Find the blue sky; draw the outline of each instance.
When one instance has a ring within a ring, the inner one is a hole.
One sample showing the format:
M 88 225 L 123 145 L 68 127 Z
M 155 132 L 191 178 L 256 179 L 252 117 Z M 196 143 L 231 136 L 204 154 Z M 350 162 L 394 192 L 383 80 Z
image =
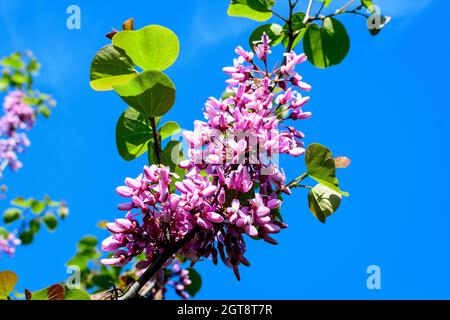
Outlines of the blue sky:
M 448 143 L 450 109 L 446 76 L 450 70 L 448 55 L 450 48 L 447 21 L 435 16 L 450 9 L 445 1 L 379 1 L 384 13 L 393 16 L 393 21 L 379 37 L 370 37 L 359 17 L 344 18 L 353 45 L 347 59 L 339 66 L 324 71 L 305 64 L 300 70 L 306 80 L 313 85 L 309 107 L 315 116 L 299 126 L 307 134 L 306 143 L 319 142 L 330 147 L 335 155 L 346 155 L 352 159 L 351 167 L 339 173 L 343 189 L 351 193 L 338 212 L 322 226 L 307 209 L 306 194 L 301 189 L 283 203 L 283 213 L 290 227 L 277 236 L 279 247 L 249 240 L 248 257 L 253 266 L 241 270 L 242 280 L 239 284 L 230 269 L 207 262 L 197 265 L 205 283 L 197 298 L 340 299 L 450 298 L 450 220 L 447 198 L 450 191 L 448 158 L 450 154 Z M 32 146 L 22 157 L 25 167 L 18 173 L 7 172 L 10 199 L 18 195 L 40 197 L 47 193 L 54 199 L 63 198 L 69 203 L 71 214 L 52 235 L 42 232 L 32 246 L 19 248 L 14 259 L 1 258 L 0 269 L 16 270 L 20 278 L 18 288 L 36 290 L 66 278 L 64 263 L 74 254 L 77 240 L 85 234 L 106 235 L 95 226 L 98 220 L 112 220 L 120 215 L 115 206 L 120 200 L 114 191 L 126 176 L 137 176 L 145 162 L 145 157 L 128 163 L 119 158 L 115 145 L 115 127 L 117 119 L 126 106 L 114 93 L 96 93 L 89 88 L 89 68 L 92 57 L 108 41 L 103 35 L 129 17 L 134 17 L 138 28 L 151 23 L 170 27 L 178 34 L 181 44 L 180 59 L 167 71 L 177 86 L 177 104 L 165 118 L 178 121 L 186 130 L 200 117 L 204 101 L 211 95 L 218 96 L 223 91 L 225 76 L 220 70 L 231 63 L 234 46 L 247 44 L 248 35 L 259 23 L 226 16 L 227 1 L 133 1 L 132 7 L 123 1 L 110 0 L 106 6 L 100 1 L 46 1 L 3 0 L 0 9 L 0 56 L 16 50 L 31 49 L 44 65 L 36 83 L 38 88 L 55 96 L 59 103 L 51 120 L 42 120 L 30 134 Z M 71 4 L 79 5 L 82 12 L 82 30 L 66 29 L 66 7 Z M 381 290 L 368 290 L 366 268 L 370 265 L 381 266 Z M 291 160 L 283 158 L 281 164 L 292 178 L 303 170 L 303 159 Z

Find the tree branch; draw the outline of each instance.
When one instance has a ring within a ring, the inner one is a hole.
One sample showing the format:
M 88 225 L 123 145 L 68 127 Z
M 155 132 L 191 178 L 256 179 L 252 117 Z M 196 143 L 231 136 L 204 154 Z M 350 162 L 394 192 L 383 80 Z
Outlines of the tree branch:
M 150 117 L 150 123 L 152 128 L 152 132 L 154 143 L 154 149 L 158 163 L 159 164 L 161 164 L 161 151 L 162 153 L 161 147 L 159 141 L 158 135 L 156 127 L 155 119 L 154 117 Z
M 185 245 L 191 240 L 200 229 L 199 227 L 195 227 L 182 239 L 177 242 L 173 245 L 165 249 L 162 254 L 159 255 L 147 269 L 132 285 L 126 293 L 122 296 L 117 299 L 119 300 L 128 300 L 132 299 L 137 296 L 139 292 L 142 288 L 164 265 L 167 261 Z

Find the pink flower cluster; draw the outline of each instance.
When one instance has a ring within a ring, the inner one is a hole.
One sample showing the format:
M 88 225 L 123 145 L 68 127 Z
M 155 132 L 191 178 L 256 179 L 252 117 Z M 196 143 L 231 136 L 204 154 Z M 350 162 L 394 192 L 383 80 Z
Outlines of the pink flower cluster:
M 10 233 L 4 237 L 0 234 L 0 258 L 2 253 L 5 253 L 10 256 L 13 256 L 15 252 L 17 246 L 21 244 L 21 240 L 17 239 L 14 233 Z
M 1 171 L 8 166 L 15 171 L 22 167 L 22 163 L 18 158 L 18 154 L 23 152 L 25 148 L 30 145 L 27 135 L 22 131 L 29 130 L 34 126 L 36 119 L 36 115 L 34 109 L 25 103 L 23 99 L 25 96 L 23 92 L 17 90 L 11 92 L 5 97 L 3 105 L 4 114 L 0 119 L 0 134 L 3 138 L 0 138 L 0 162 L 2 162 Z
M 291 52 L 286 54 L 285 63 L 275 70 L 262 70 L 256 63 L 254 54 L 239 47 L 235 50 L 238 56 L 231 67 L 223 68 L 229 76 L 226 98 L 217 99 L 212 97 L 206 102 L 204 110 L 205 121 L 195 121 L 193 131 L 185 131 L 183 135 L 189 145 L 187 159 L 178 165 L 187 171 L 184 179 L 173 182 L 178 194 L 171 191 L 172 175 L 167 168 L 154 166 L 144 168 L 144 174 L 135 179 L 126 178 L 126 186 L 117 188 L 118 194 L 131 200 L 118 206 L 120 210 L 129 211 L 124 219 L 118 219 L 106 227 L 114 234 L 103 242 L 102 249 L 115 252 L 112 258 L 103 260 L 105 264 L 126 264 L 136 255 L 145 252 L 147 259 L 138 263 L 140 268 L 148 266 L 165 246 L 182 238 L 195 227 L 201 230 L 186 244 L 179 253 L 193 262 L 210 257 L 216 265 L 219 256 L 226 266 L 232 267 L 239 280 L 238 266 L 242 264 L 248 267 L 249 263 L 244 255 L 246 250 L 245 235 L 255 239 L 262 239 L 271 244 L 278 243 L 271 237 L 287 226 L 282 220 L 279 212 L 282 202 L 280 193 L 290 194 L 290 189 L 285 185 L 286 177 L 277 160 L 280 153 L 297 157 L 305 152 L 302 140 L 305 134 L 284 123 L 289 120 L 299 120 L 311 117 L 311 113 L 302 111 L 309 99 L 297 90 L 310 91 L 310 87 L 295 70 L 295 66 L 306 61 L 306 56 Z M 270 39 L 264 34 L 261 41 L 255 44 L 256 55 L 267 67 L 267 59 L 270 53 Z

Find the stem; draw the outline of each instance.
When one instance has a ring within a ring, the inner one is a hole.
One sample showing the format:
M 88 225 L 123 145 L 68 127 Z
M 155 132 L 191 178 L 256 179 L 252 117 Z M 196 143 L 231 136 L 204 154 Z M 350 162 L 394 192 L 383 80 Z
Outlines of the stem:
M 298 1 L 296 1 L 293 3 L 292 4 L 292 0 L 289 0 L 289 19 L 287 20 L 288 30 L 288 37 L 289 39 L 287 47 L 285 52 L 288 53 L 291 51 L 296 37 L 295 37 L 293 33 L 292 22 L 292 18 L 294 9 Z M 285 55 L 282 62 L 282 65 L 286 64 L 287 58 Z
M 158 256 L 148 268 L 133 284 L 125 294 L 117 300 L 129 300 L 134 298 L 139 292 L 146 283 L 163 267 L 166 262 L 186 244 L 191 240 L 192 240 L 196 233 L 200 231 L 199 227 L 194 227 L 185 237 L 174 244 L 174 245 L 167 248 Z
M 153 138 L 154 142 L 154 149 L 158 163 L 159 164 L 161 164 L 161 148 L 156 128 L 155 118 L 154 117 L 150 117 L 150 122 L 152 129 Z
M 299 176 L 287 184 L 284 188 L 279 190 L 278 193 L 280 193 L 285 188 L 294 188 L 299 187 L 300 182 L 307 178 L 308 177 L 308 173 L 303 173 L 303 174 Z

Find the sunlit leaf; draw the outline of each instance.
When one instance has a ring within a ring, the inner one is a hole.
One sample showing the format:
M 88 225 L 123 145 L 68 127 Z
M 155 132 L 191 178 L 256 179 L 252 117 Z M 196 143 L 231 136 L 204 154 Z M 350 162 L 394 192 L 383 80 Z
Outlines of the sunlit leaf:
M 97 53 L 92 62 L 90 73 L 90 85 L 94 90 L 101 91 L 112 90 L 114 85 L 119 85 L 127 82 L 136 76 L 137 72 L 134 70 L 133 63 L 129 57 L 128 57 L 121 51 L 110 44 L 104 47 Z
M 152 70 L 163 71 L 172 65 L 178 57 L 180 47 L 179 45 L 179 41 L 175 33 L 169 29 L 158 25 L 150 25 L 136 31 L 128 30 L 118 32 L 113 38 L 113 45 L 125 51 L 126 55 L 138 66 L 144 70 Z
M 14 272 L 10 271 L 1 271 L 0 274 L 0 300 L 6 299 L 14 288 L 16 286 L 18 279 L 17 275 Z
M 271 8 L 274 6 L 275 2 L 274 0 L 231 0 L 231 3 L 228 9 L 228 15 L 232 16 L 243 17 L 258 21 L 264 21 L 269 20 L 272 16 Z
M 349 51 L 350 47 L 350 40 L 344 26 L 337 20 L 333 18 L 324 18 L 322 27 L 316 24 L 309 25 L 305 34 L 303 41 L 304 50 L 310 62 L 314 65 L 320 68 L 326 68 L 340 63 L 345 58 Z
M 335 212 L 338 208 L 341 202 L 342 197 L 341 194 L 321 184 L 317 184 L 313 189 L 311 189 L 308 195 L 308 202 L 311 212 L 315 215 L 317 219 L 323 223 L 325 223 L 326 218 Z
M 338 192 L 345 196 L 349 196 L 347 192 L 344 192 L 339 189 L 339 183 L 336 177 L 336 169 L 333 156 L 329 149 L 322 145 L 315 143 L 308 146 L 305 155 L 305 160 L 307 168 L 307 172 L 309 176 L 318 182 L 337 192 Z
M 147 117 L 154 117 L 161 116 L 168 112 L 175 102 L 175 87 L 171 80 L 167 76 L 160 72 L 156 71 L 145 71 L 125 84 L 113 87 L 115 90 L 128 105 L 138 111 L 143 115 Z

